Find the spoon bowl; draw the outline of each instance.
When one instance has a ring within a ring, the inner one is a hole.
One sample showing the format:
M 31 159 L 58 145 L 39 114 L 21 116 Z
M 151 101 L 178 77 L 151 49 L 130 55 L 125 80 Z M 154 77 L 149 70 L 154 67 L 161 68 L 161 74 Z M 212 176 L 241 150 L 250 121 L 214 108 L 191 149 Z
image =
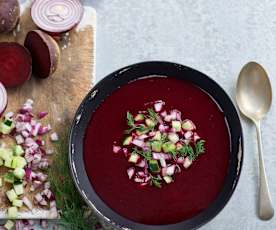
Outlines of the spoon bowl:
M 270 82 L 267 74 L 263 67 L 259 64 L 255 62 L 250 62 L 244 66 L 241 71 L 237 82 L 236 93 L 236 97 L 237 103 L 241 112 L 255 123 L 257 131 L 258 146 L 259 154 L 259 217 L 264 220 L 270 220 L 274 215 L 274 211 L 271 200 L 266 176 L 265 167 L 263 156 L 262 147 L 261 133 L 260 122 L 262 118 L 266 115 L 270 108 L 272 101 L 272 90 Z
M 261 120 L 269 110 L 271 105 L 272 99 L 272 90 L 270 82 L 268 76 L 266 72 L 262 66 L 255 62 L 250 62 L 244 66 L 241 71 L 238 79 L 237 86 L 237 102 L 240 109 L 243 114 L 255 122 Z

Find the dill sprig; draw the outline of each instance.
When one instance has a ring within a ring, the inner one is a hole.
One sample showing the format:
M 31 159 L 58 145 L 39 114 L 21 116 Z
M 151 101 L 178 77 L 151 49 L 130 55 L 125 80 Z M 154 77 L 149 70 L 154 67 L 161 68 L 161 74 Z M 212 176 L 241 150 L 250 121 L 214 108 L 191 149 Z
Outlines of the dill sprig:
M 145 151 L 139 150 L 135 147 L 134 149 L 133 147 L 133 152 L 131 153 L 136 153 L 140 155 L 146 159 L 148 161 L 152 159 L 152 153 L 149 151 Z
M 57 152 L 54 158 L 53 163 L 48 173 L 49 175 L 49 180 L 57 201 L 57 206 L 61 211 L 61 219 L 57 221 L 61 229 L 82 230 L 89 230 L 94 229 L 98 222 L 97 218 L 95 216 L 85 203 L 82 198 L 77 191 L 74 184 L 73 180 L 72 180 L 68 163 L 68 146 L 67 135 L 63 135 L 60 140 L 56 145 Z
M 190 160 L 193 160 L 201 154 L 205 152 L 205 146 L 204 148 L 205 140 L 199 140 L 194 144 L 195 150 L 193 149 L 191 145 L 187 144 L 186 144 L 179 150 L 179 154 L 182 156 L 188 156 Z
M 155 177 L 151 175 L 151 177 L 150 184 L 158 188 L 162 188 L 161 182 L 162 184 L 162 179 L 158 177 Z

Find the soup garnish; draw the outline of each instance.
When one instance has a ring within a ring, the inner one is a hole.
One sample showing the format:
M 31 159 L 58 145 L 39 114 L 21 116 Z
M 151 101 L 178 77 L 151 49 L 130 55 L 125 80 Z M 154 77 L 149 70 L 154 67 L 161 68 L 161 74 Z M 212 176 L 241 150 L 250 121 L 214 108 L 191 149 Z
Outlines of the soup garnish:
M 113 152 L 126 158 L 129 163 L 129 167 L 127 171 L 128 178 L 142 186 L 154 186 L 160 188 L 165 184 L 171 184 L 176 178 L 176 174 L 181 173 L 183 169 L 188 169 L 196 158 L 205 151 L 204 145 L 206 141 L 200 137 L 196 131 L 196 126 L 190 119 L 182 119 L 182 115 L 181 111 L 174 109 L 169 111 L 165 110 L 165 102 L 161 100 L 153 102 L 147 103 L 144 105 L 149 106 L 146 111 L 140 111 L 134 116 L 129 110 L 126 115 L 128 128 L 125 132 L 125 137 L 120 146 L 115 141 L 113 147 Z

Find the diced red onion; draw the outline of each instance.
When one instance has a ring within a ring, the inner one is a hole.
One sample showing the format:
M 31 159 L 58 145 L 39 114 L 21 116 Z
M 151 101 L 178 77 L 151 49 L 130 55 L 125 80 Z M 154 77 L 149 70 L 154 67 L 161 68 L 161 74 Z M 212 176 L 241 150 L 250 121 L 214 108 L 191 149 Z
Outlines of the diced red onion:
M 179 164 L 183 164 L 184 162 L 185 157 L 184 159 L 184 157 L 180 157 L 178 158 L 177 159 L 177 163 Z
M 47 175 L 42 173 L 43 172 L 38 172 L 36 175 L 37 180 L 41 181 L 42 182 L 46 181 L 48 176 Z
M 50 182 L 48 181 L 44 183 L 44 189 L 50 189 L 51 185 L 50 187 Z
M 144 180 L 146 183 L 150 181 L 151 177 L 149 176 L 147 176 Z
M 155 136 L 156 132 L 155 131 L 151 131 L 149 134 L 150 138 L 151 137 Z
M 25 178 L 28 180 L 32 180 L 31 176 L 32 174 L 32 169 L 30 168 L 26 168 L 25 171 Z
M 185 169 L 189 168 L 191 166 L 192 162 L 189 158 L 190 157 L 186 157 L 184 161 L 183 166 Z
M 194 131 L 194 135 L 193 139 L 194 137 L 194 142 L 195 142 L 200 139 L 200 136 L 195 132 Z
M 120 146 L 113 145 L 113 152 L 116 153 L 120 153 L 118 152 L 122 149 L 121 148 Z
M 24 138 L 22 137 L 23 136 L 19 134 L 15 136 L 16 143 L 19 145 L 24 143 Z
M 143 183 L 142 183 L 139 185 L 143 187 L 149 184 L 145 182 Z
M 176 110 L 173 110 L 170 112 L 171 120 L 176 120 L 177 116 L 177 114 Z
M 25 130 L 24 129 L 21 133 L 24 138 L 28 138 L 30 135 L 31 134 L 27 131 Z
M 43 169 L 44 170 L 48 168 L 49 167 L 49 163 L 47 159 L 43 159 L 41 160 L 43 161 L 39 162 L 38 167 L 39 169 Z
M 137 175 L 140 177 L 144 178 L 146 176 L 144 172 L 143 171 L 139 171 L 138 173 L 137 171 Z
M 55 142 L 59 140 L 58 134 L 55 132 L 51 134 L 50 137 L 51 141 Z
M 187 131 L 184 135 L 185 139 L 191 139 L 192 135 L 193 137 L 193 132 L 191 131 Z
M 144 141 L 138 139 L 134 139 L 132 142 L 132 144 L 133 144 L 137 146 L 142 148 L 142 146 L 143 148 L 145 144 Z
M 166 117 L 168 115 L 167 112 L 168 111 L 164 111 L 159 114 L 163 117 Z
M 166 132 L 169 128 L 169 127 L 162 124 L 160 124 L 158 128 L 160 132 Z
M 135 165 L 138 167 L 144 168 L 146 166 L 146 162 L 143 158 L 138 164 Z
M 33 136 L 37 136 L 38 134 L 38 132 L 41 126 L 41 123 L 37 123 L 34 127 L 31 132 Z
M 32 208 L 32 203 L 31 202 L 27 197 L 23 197 L 22 200 L 25 206 L 30 210 L 32 210 L 33 206 Z
M 160 112 L 162 110 L 163 106 L 165 103 L 164 102 L 160 100 L 160 101 L 155 102 L 154 107 L 154 108 L 156 112 Z
M 39 193 L 37 193 L 34 197 L 37 202 L 40 203 L 43 199 L 42 195 Z
M 166 171 L 166 175 L 170 176 L 174 175 L 176 166 L 175 165 L 171 165 L 167 167 Z
M 132 178 L 135 172 L 135 171 L 134 167 L 130 167 L 132 168 L 127 169 L 127 173 L 130 180 Z
M 178 164 L 174 165 L 176 166 L 175 173 L 181 173 L 181 169 L 179 165 Z
M 144 179 L 137 177 L 135 177 L 134 180 L 136 183 L 143 183 L 144 181 Z
M 39 112 L 37 115 L 38 119 L 41 119 L 48 115 L 48 112 L 47 112 L 41 111 L 43 112 Z

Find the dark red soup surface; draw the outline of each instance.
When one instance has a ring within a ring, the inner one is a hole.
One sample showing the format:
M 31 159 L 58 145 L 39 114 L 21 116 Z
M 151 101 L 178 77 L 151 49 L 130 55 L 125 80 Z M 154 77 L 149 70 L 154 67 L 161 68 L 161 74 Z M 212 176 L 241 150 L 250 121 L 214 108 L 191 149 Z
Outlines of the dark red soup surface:
M 117 90 L 102 103 L 94 114 L 87 129 L 84 146 L 84 156 L 87 173 L 96 192 L 107 205 L 119 214 L 131 220 L 145 224 L 169 224 L 179 222 L 197 215 L 209 206 L 215 200 L 222 189 L 228 168 L 230 147 L 228 130 L 224 115 L 215 102 L 203 91 L 189 82 L 181 81 L 174 78 L 164 78 L 159 77 L 138 80 L 130 83 Z M 120 142 L 127 127 L 126 122 L 126 112 L 130 111 L 134 114 L 140 110 L 147 108 L 144 103 L 163 99 L 166 103 L 166 109 L 174 108 L 182 111 L 182 117 L 190 119 L 196 124 L 199 135 L 206 140 L 206 152 L 196 159 L 188 170 L 176 175 L 174 183 L 164 185 L 161 189 L 149 186 L 140 187 L 134 182 L 128 179 L 126 171 L 129 165 L 124 156 L 120 157 L 112 152 L 113 141 Z

